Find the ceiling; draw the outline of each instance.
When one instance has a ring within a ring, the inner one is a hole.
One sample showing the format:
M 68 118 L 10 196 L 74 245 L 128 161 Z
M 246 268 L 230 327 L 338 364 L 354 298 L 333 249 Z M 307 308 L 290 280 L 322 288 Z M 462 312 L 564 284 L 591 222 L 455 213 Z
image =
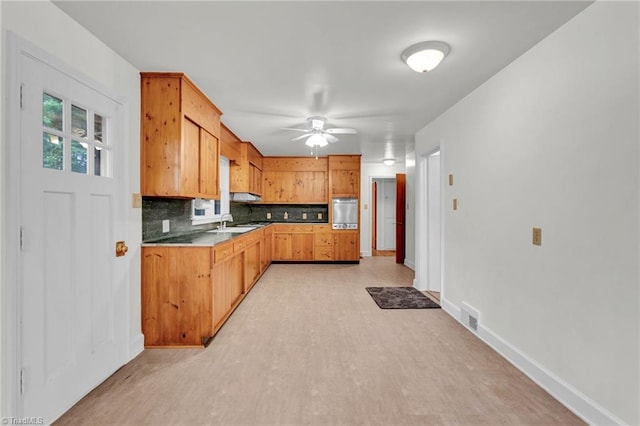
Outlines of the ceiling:
M 363 162 L 376 162 L 388 156 L 404 162 L 406 146 L 412 144 L 415 133 L 497 72 L 586 7 L 590 2 L 565 1 L 501 1 L 443 1 L 381 2 L 354 1 L 330 2 L 296 1 L 283 2 L 211 1 L 180 2 L 158 1 L 53 1 L 56 5 L 141 71 L 184 71 L 223 112 L 222 121 L 243 140 L 251 141 L 265 155 L 310 155 L 310 150 L 303 141 L 289 141 L 301 133 L 281 128 L 307 126 L 306 118 L 315 115 L 327 116 L 329 127 L 355 127 L 358 135 L 338 135 L 341 141 L 319 149 L 319 155 L 342 153 L 363 153 Z M 438 68 L 424 75 L 411 70 L 399 59 L 403 50 L 416 42 L 441 39 L 451 46 L 451 51 Z

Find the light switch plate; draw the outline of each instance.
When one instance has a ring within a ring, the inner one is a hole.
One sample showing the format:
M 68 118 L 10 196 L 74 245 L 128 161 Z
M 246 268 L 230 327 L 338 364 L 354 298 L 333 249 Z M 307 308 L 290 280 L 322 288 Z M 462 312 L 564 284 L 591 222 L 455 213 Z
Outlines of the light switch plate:
M 457 198 L 454 198 L 453 201 L 453 210 L 457 210 L 458 208 L 458 202 Z
M 142 198 L 140 193 L 136 193 L 132 194 L 132 207 L 135 208 L 141 208 L 142 206 Z
M 318 219 L 322 219 L 322 213 L 318 213 L 317 216 Z
M 269 219 L 271 219 L 272 216 L 270 212 L 267 212 L 266 214 L 266 218 Z
M 534 245 L 541 246 L 542 235 L 542 231 L 541 228 L 537 228 L 535 226 L 532 230 L 532 244 Z
M 449 186 L 453 186 L 453 181 L 454 183 L 453 176 L 452 174 L 451 174 L 448 175 L 448 180 Z

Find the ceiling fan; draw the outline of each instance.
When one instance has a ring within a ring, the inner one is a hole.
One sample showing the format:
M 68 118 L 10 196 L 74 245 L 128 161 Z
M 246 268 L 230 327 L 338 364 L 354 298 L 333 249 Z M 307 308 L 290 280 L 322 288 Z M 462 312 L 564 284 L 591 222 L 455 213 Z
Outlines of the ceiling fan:
M 306 138 L 305 145 L 312 147 L 321 147 L 325 146 L 329 143 L 333 143 L 338 142 L 338 138 L 333 135 L 338 134 L 355 134 L 358 132 L 354 129 L 348 128 L 325 128 L 327 120 L 325 117 L 315 116 L 307 118 L 310 124 L 310 128 L 303 129 L 299 128 L 285 128 L 282 130 L 289 130 L 302 132 L 305 133 L 290 140 L 295 141 Z

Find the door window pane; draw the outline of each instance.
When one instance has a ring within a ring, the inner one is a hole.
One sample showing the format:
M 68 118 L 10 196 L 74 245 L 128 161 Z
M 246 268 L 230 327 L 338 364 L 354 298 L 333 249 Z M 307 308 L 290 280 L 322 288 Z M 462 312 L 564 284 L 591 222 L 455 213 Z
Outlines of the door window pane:
M 72 140 L 71 151 L 71 169 L 73 172 L 87 174 L 87 144 Z
M 96 146 L 94 149 L 94 175 L 98 176 L 102 176 L 103 164 L 104 158 L 106 158 L 106 155 L 103 156 L 103 149 L 100 147 Z
M 49 133 L 43 132 L 43 167 L 51 169 L 62 170 L 63 168 L 63 152 L 64 142 L 63 138 Z
M 75 105 L 72 105 L 72 134 L 77 137 L 87 137 L 87 112 L 86 110 Z
M 103 119 L 102 115 L 94 114 L 94 137 L 96 141 L 102 143 L 103 141 Z
M 43 126 L 49 128 L 61 131 L 63 131 L 63 101 L 60 99 L 46 93 L 43 93 Z

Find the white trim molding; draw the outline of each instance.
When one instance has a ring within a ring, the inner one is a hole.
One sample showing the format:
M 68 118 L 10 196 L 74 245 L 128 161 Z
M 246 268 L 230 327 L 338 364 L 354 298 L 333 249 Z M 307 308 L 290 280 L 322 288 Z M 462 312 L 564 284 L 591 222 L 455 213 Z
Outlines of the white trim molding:
M 442 297 L 441 304 L 443 310 L 503 357 L 571 411 L 587 423 L 593 425 L 603 425 L 607 424 L 620 425 L 626 424 L 613 414 L 549 371 L 481 323 L 478 326 L 478 332 L 476 333 L 461 321 L 461 308 Z

